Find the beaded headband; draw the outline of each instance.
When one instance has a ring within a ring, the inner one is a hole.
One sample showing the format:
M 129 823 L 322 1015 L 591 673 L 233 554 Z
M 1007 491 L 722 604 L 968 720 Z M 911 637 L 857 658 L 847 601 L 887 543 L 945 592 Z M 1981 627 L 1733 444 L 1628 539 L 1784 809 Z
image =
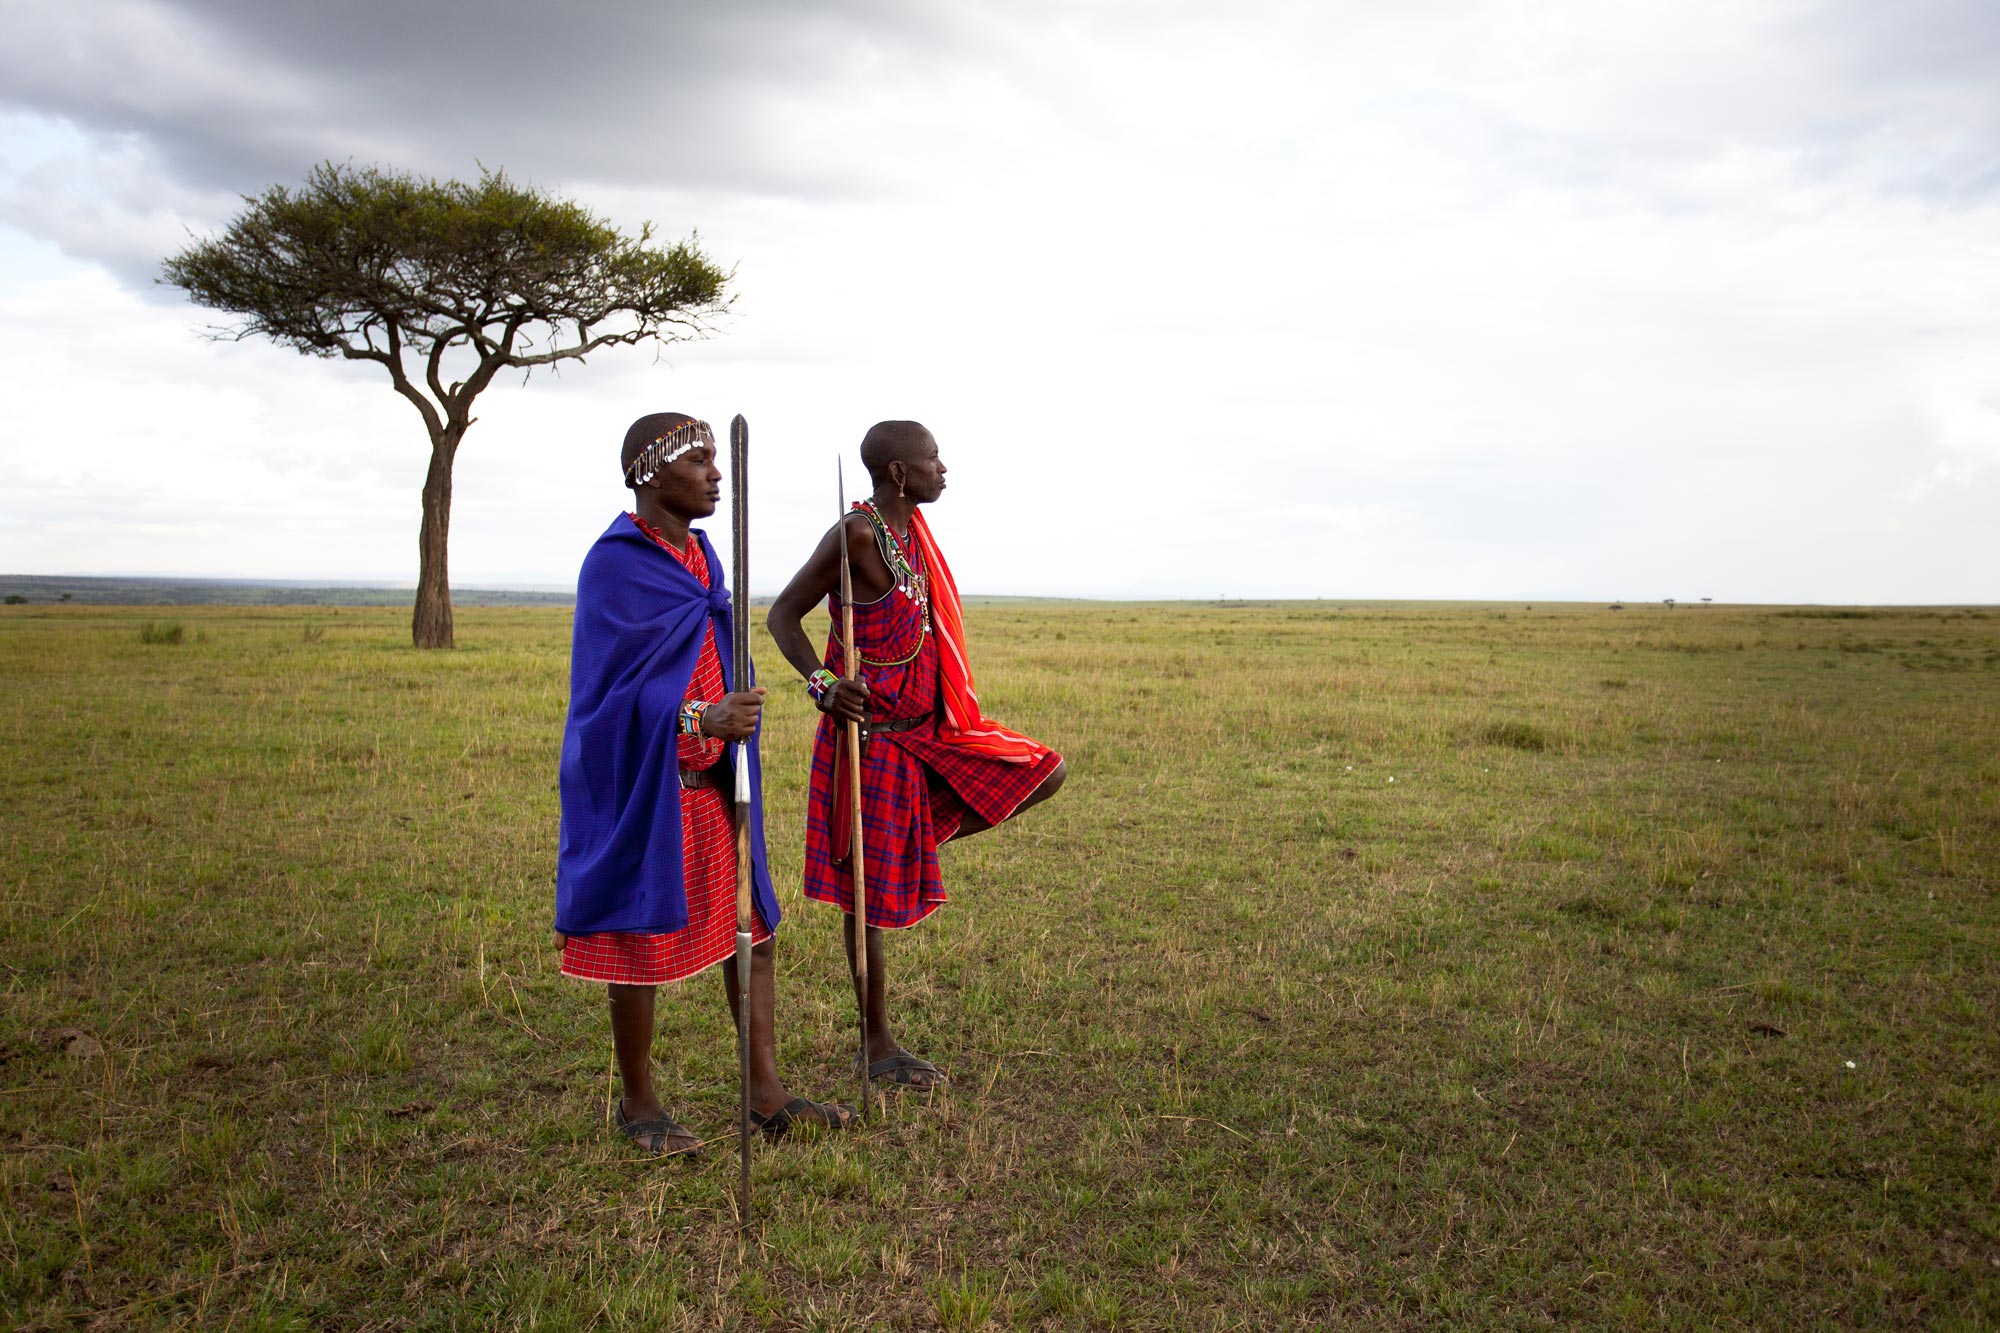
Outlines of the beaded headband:
M 625 471 L 627 486 L 637 487 L 648 484 L 658 472 L 698 446 L 705 445 L 713 449 L 715 445 L 714 435 L 708 423 L 697 420 L 690 420 L 659 436 L 637 453 Z

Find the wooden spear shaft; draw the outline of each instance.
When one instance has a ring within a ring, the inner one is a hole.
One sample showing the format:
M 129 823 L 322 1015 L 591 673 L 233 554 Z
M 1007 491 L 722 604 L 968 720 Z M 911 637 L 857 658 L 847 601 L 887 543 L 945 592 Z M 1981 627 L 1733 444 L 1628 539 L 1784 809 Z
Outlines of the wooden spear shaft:
M 752 942 L 755 922 L 752 892 L 751 825 L 753 797 L 747 741 L 735 745 L 736 926 L 734 963 L 737 981 L 737 1024 L 739 1031 L 739 1140 L 740 1145 L 739 1220 L 744 1229 L 752 1224 L 750 1183 L 751 1167 L 750 1074 Z M 740 691 L 755 686 L 749 644 L 747 450 L 747 422 L 740 413 L 733 419 L 730 432 L 733 539 L 733 562 L 731 638 L 734 687 Z
M 867 997 L 869 992 L 867 924 L 861 777 L 862 744 L 860 723 L 845 722 L 845 739 L 848 752 L 851 878 L 853 887 L 853 971 L 859 1015 L 860 1112 L 865 1120 L 871 1113 L 871 1087 L 868 1070 L 867 1037 Z M 851 570 L 846 533 L 847 509 L 844 492 L 844 463 L 836 460 L 840 514 L 836 530 L 840 552 L 840 589 L 842 609 L 842 643 L 846 680 L 859 680 L 859 656 L 855 640 Z

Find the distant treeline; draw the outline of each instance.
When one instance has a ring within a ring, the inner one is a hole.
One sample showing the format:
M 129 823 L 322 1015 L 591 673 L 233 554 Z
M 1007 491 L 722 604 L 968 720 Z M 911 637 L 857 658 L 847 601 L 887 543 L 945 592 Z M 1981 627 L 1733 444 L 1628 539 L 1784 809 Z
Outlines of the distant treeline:
M 0 601 L 10 604 L 81 603 L 107 605 L 245 605 L 412 606 L 415 589 L 356 586 L 274 583 L 249 580 L 124 578 L 0 575 Z M 573 605 L 573 592 L 453 588 L 453 603 L 463 606 Z

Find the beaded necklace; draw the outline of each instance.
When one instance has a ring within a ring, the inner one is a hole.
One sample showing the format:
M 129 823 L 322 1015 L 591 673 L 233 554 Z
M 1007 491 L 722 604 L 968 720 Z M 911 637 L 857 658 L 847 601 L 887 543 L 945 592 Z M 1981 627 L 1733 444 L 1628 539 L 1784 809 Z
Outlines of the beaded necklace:
M 929 627 L 928 575 L 915 569 L 908 555 L 904 540 L 898 536 L 870 501 L 860 501 L 859 506 L 886 540 L 881 543 L 898 590 L 917 604 L 922 616 L 925 629 Z
M 913 602 L 919 614 L 920 628 L 916 648 L 903 658 L 890 661 L 880 661 L 862 656 L 863 664 L 874 666 L 899 666 L 913 660 L 920 654 L 931 627 L 930 606 L 927 574 L 915 569 L 903 543 L 875 508 L 871 501 L 858 501 L 856 507 L 870 519 L 878 534 L 878 541 L 895 581 L 896 589 Z

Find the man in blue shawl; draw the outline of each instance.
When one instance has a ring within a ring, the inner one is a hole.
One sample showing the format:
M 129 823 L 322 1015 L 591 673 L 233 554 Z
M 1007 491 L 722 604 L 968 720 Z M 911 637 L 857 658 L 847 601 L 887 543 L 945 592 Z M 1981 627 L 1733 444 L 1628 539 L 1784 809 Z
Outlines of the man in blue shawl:
M 570 702 L 559 767 L 561 819 L 555 918 L 565 975 L 608 984 L 613 1040 L 623 1088 L 611 1120 L 617 1132 L 647 1152 L 670 1155 L 697 1150 L 701 1140 L 667 1114 L 654 1084 L 651 1063 L 656 987 L 694 975 L 734 955 L 736 859 L 731 742 L 751 767 L 750 839 L 755 922 L 750 995 L 750 1119 L 774 1137 L 798 1123 L 841 1129 L 855 1121 L 853 1108 L 791 1096 L 776 1068 L 774 1033 L 774 930 L 780 918 L 765 857 L 757 736 L 764 689 L 729 689 L 729 682 L 747 683 L 754 668 L 731 662 L 731 605 L 718 557 L 693 521 L 715 512 L 722 480 L 709 425 L 679 413 L 654 413 L 633 423 L 620 458 L 635 509 L 615 519 L 587 553 L 579 577 L 573 637 Z M 731 1016 L 737 1015 L 737 972 L 722 969 Z

